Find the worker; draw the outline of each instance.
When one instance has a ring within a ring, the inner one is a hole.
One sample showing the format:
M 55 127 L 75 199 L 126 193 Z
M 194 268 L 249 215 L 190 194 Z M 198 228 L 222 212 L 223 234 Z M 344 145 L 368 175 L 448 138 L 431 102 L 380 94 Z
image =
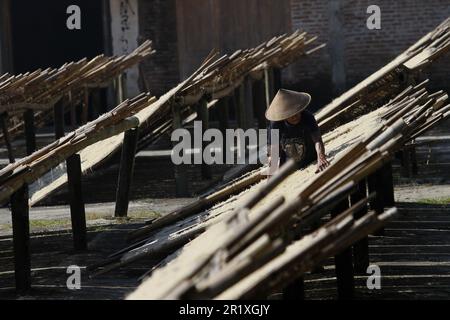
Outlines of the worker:
M 326 157 L 325 150 L 320 131 L 314 115 L 305 109 L 309 104 L 311 100 L 311 96 L 307 93 L 288 90 L 284 89 L 280 89 L 277 93 L 265 114 L 266 118 L 270 121 L 268 132 L 268 150 L 278 146 L 271 143 L 271 130 L 278 129 L 279 137 L 278 147 L 279 153 L 279 166 L 286 162 L 287 158 L 291 158 L 295 160 L 298 165 L 299 169 L 303 168 L 317 160 L 317 168 L 316 173 L 322 171 L 329 166 L 329 162 Z

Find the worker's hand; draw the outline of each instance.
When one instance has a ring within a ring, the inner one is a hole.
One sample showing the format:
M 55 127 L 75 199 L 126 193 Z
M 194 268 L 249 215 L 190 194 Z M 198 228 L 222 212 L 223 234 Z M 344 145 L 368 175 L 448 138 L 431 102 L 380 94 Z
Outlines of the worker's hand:
M 327 160 L 325 155 L 320 155 L 318 158 L 317 165 L 317 169 L 315 173 L 321 172 L 322 171 L 326 169 L 329 165 L 329 161 Z

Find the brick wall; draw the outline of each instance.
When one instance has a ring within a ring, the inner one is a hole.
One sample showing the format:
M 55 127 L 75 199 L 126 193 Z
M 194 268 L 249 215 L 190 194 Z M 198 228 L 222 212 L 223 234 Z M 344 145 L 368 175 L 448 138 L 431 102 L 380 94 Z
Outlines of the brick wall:
M 436 26 L 450 14 L 450 3 L 446 0 L 429 0 L 425 1 L 415 0 L 379 0 L 375 1 L 361 0 L 340 0 L 343 24 L 342 29 L 344 42 L 344 60 L 346 76 L 346 88 L 348 89 L 383 66 Z M 161 95 L 180 81 L 180 74 L 178 52 L 176 0 L 139 0 L 140 30 L 141 39 L 152 39 L 157 53 L 143 64 L 145 76 L 153 94 Z M 317 108 L 329 102 L 333 95 L 331 76 L 331 62 L 330 47 L 326 47 L 312 55 L 301 59 L 282 73 L 284 86 L 292 89 L 310 91 L 313 95 L 312 109 Z M 324 42 L 330 43 L 329 0 L 291 0 L 290 15 L 292 29 L 301 29 L 319 37 L 317 44 Z M 435 88 L 441 88 L 450 91 L 450 82 L 447 81 L 450 74 L 450 53 L 425 70 Z M 381 9 L 381 30 L 367 30 L 366 25 L 367 15 L 366 10 L 370 4 L 377 4 Z
M 375 1 L 357 0 L 341 0 L 343 24 L 344 51 L 347 89 L 359 82 L 394 58 L 450 15 L 450 2 L 446 0 L 429 0 L 425 1 L 415 0 L 379 0 Z M 325 48 L 311 56 L 298 62 L 283 74 L 284 83 L 291 88 L 310 91 L 316 96 L 313 107 L 318 107 L 329 101 L 332 92 L 331 81 L 331 65 L 329 48 Z M 329 21 L 328 0 L 291 0 L 291 16 L 293 29 L 299 28 L 319 36 L 319 42 L 329 42 Z M 442 88 L 450 91 L 450 54 L 447 54 L 425 70 L 430 77 L 433 88 Z M 370 4 L 377 4 L 381 9 L 381 30 L 369 30 L 366 26 L 366 21 L 369 15 L 365 11 Z
M 152 39 L 156 54 L 145 61 L 142 66 L 151 93 L 157 96 L 162 95 L 180 82 L 179 75 L 177 41 L 176 12 L 175 0 L 139 0 L 139 17 L 140 43 L 145 39 Z

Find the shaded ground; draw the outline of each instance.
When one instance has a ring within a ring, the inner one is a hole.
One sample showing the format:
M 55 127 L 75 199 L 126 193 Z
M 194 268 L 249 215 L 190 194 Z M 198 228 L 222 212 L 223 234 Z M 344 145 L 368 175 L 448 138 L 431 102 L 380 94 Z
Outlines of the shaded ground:
M 40 221 L 56 222 L 52 227 L 33 227 L 33 221 L 31 224 L 33 233 L 31 237 L 32 284 L 33 288 L 28 295 L 22 297 L 16 296 L 15 289 L 11 230 L 3 231 L 6 235 L 0 236 L 0 299 L 121 299 L 139 284 L 138 278 L 145 273 L 161 259 L 157 258 L 139 261 L 125 268 L 91 279 L 86 267 L 105 260 L 111 253 L 126 246 L 126 239 L 128 232 L 142 226 L 146 220 L 155 216 L 155 210 L 159 210 L 158 214 L 165 214 L 188 203 L 192 199 L 176 199 L 178 200 L 165 201 L 155 205 L 149 200 L 144 206 L 147 212 L 143 214 L 138 204 L 134 203 L 128 220 L 117 220 L 106 218 L 92 220 L 88 225 L 95 225 L 88 228 L 88 251 L 82 252 L 73 251 L 72 237 L 70 229 L 67 229 L 65 218 L 69 212 L 67 207 L 53 208 L 46 212 L 44 208 L 38 208 L 33 211 Z M 78 265 L 82 271 L 82 277 L 81 290 L 67 290 L 66 282 L 69 275 L 66 272 L 69 265 Z M 102 208 L 110 216 L 113 211 L 104 204 Z M 52 228 L 58 231 L 47 231 Z M 48 230 L 40 233 L 41 229 Z
M 401 213 L 385 227 L 385 236 L 369 236 L 370 263 L 378 265 L 381 271 L 381 289 L 369 290 L 366 285 L 368 274 L 356 275 L 356 286 L 355 297 L 359 299 L 450 299 L 450 207 L 441 205 L 431 205 L 407 203 L 398 204 Z M 324 264 L 325 271 L 317 274 L 310 274 L 305 277 L 305 294 L 307 299 L 336 299 L 337 295 L 333 259 Z
M 85 267 L 104 260 L 108 255 L 124 246 L 127 232 L 141 226 L 145 220 L 155 215 L 170 212 L 190 199 L 139 200 L 130 205 L 130 215 L 135 217 L 128 221 L 111 220 L 114 208 L 114 203 L 87 205 L 87 216 L 91 218 L 88 236 L 90 249 L 85 252 L 73 252 L 71 232 L 67 230 L 69 214 L 68 207 L 38 207 L 30 213 L 33 235 L 31 240 L 33 289 L 28 296 L 18 297 L 14 290 L 13 260 L 9 210 L 0 208 L 0 278 L 0 299 L 121 299 L 139 284 L 138 278 L 159 262 L 159 258 L 136 262 L 116 271 L 91 279 Z M 397 162 L 394 166 L 396 189 L 396 199 L 399 203 L 400 213 L 387 227 L 384 237 L 370 236 L 370 261 L 380 266 L 382 274 L 381 290 L 368 290 L 366 286 L 367 275 L 357 275 L 357 298 L 370 299 L 448 299 L 450 294 L 450 206 L 447 201 L 450 197 L 450 161 L 449 136 L 439 140 L 429 136 L 430 141 L 417 148 L 419 171 L 418 176 L 408 177 L 403 176 Z M 134 188 L 140 192 L 139 196 L 152 193 L 173 195 L 174 184 L 172 168 L 166 166 L 167 157 L 148 157 L 144 155 L 136 163 L 137 170 Z M 336 288 L 334 275 L 333 258 L 325 264 L 324 272 L 306 275 L 306 299 L 336 299 Z M 112 166 L 110 174 L 93 176 L 85 188 L 88 199 L 98 197 L 108 199 L 114 195 L 114 182 L 117 176 Z M 70 290 L 66 288 L 67 267 L 74 264 L 82 267 L 82 290 Z M 198 167 L 190 171 L 194 186 L 198 189 L 211 181 L 200 181 Z M 61 193 L 60 202 L 66 197 Z
M 28 295 L 21 297 L 17 296 L 14 289 L 14 281 L 12 251 L 12 241 L 10 237 L 1 237 L 0 242 L 0 299 L 121 299 L 138 284 L 138 277 L 148 270 L 156 262 L 151 260 L 141 261 L 123 270 L 119 270 L 98 278 L 90 279 L 85 267 L 102 260 L 119 246 L 123 246 L 127 231 L 136 227 L 135 223 L 110 226 L 104 226 L 100 228 L 91 228 L 88 233 L 89 243 L 89 250 L 85 252 L 72 252 L 72 238 L 70 233 L 64 231 L 55 233 L 37 234 L 33 235 L 31 241 L 32 263 L 32 284 L 33 288 Z M 69 290 L 66 285 L 68 275 L 66 272 L 69 265 L 78 265 L 81 269 L 81 290 Z
M 70 207 L 66 205 L 64 206 L 50 206 L 32 207 L 30 210 L 30 227 L 32 232 L 42 232 L 70 228 Z M 194 200 L 190 198 L 179 198 L 177 199 L 143 199 L 136 201 L 130 201 L 129 207 L 128 216 L 134 219 L 151 219 L 172 212 Z M 115 203 L 105 203 L 87 204 L 85 207 L 87 222 L 88 226 L 98 226 L 111 224 L 117 222 L 113 219 Z M 0 235 L 7 235 L 12 232 L 11 225 L 11 216 L 9 208 L 0 208 Z

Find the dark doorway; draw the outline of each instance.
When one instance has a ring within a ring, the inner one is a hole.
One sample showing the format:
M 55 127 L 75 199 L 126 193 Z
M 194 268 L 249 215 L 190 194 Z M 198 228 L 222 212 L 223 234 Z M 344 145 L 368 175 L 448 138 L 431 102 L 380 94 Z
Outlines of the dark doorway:
M 102 0 L 97 0 L 14 0 L 11 1 L 12 23 L 13 61 L 15 74 L 34 70 L 38 68 L 58 67 L 66 62 L 79 60 L 84 57 L 91 58 L 104 52 L 103 47 L 102 12 Z M 70 5 L 78 5 L 81 10 L 81 30 L 69 30 L 66 26 L 66 22 L 69 15 L 65 12 Z

